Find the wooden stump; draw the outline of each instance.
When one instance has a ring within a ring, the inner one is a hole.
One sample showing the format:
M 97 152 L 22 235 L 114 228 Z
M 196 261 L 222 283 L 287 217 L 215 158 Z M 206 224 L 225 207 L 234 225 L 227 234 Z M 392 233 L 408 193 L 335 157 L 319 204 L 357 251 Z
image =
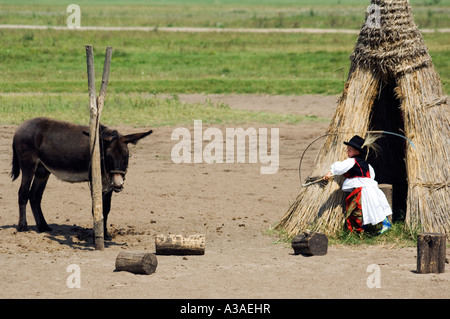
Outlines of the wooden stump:
M 421 274 L 432 273 L 441 273 L 445 272 L 446 243 L 446 238 L 445 234 L 435 233 L 422 233 L 418 234 L 417 243 L 417 272 Z
M 157 263 L 157 258 L 154 254 L 150 253 L 142 252 L 122 252 L 117 256 L 115 265 L 117 271 L 126 271 L 137 274 L 144 274 L 148 275 L 154 273 L 156 270 L 158 262 Z
M 390 184 L 379 184 L 378 186 L 380 190 L 384 193 L 391 209 L 393 208 L 393 186 Z M 393 216 L 392 214 L 388 216 L 388 218 L 392 223 L 392 218 Z
M 162 234 L 155 237 L 156 254 L 165 255 L 203 255 L 205 251 L 205 235 L 192 235 L 188 236 L 178 235 L 162 235 Z
M 319 256 L 322 255 L 326 255 L 328 246 L 328 239 L 325 234 L 307 231 L 306 231 L 296 236 L 292 239 L 291 245 L 294 250 L 295 255 L 302 254 L 302 255 L 311 256 L 315 255 Z

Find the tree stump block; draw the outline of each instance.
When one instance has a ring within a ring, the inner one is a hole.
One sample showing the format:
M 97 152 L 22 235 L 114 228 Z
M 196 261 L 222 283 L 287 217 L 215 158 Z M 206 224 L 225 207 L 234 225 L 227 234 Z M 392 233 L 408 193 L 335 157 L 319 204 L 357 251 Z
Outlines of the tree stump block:
M 192 235 L 188 236 L 178 235 L 164 235 L 160 234 L 155 237 L 156 254 L 163 255 L 203 255 L 205 252 L 205 235 Z
M 391 209 L 392 209 L 393 205 L 393 186 L 390 184 L 379 184 L 378 186 L 380 190 L 384 193 Z M 388 218 L 392 223 L 392 218 L 393 216 L 392 214 L 388 216 Z
M 294 254 L 296 255 L 300 254 L 304 255 L 309 256 L 317 255 L 318 256 L 327 254 L 328 243 L 328 239 L 326 235 L 321 233 L 306 231 L 294 237 L 291 242 L 291 245 L 294 250 Z
M 115 266 L 117 271 L 126 271 L 137 274 L 144 274 L 148 275 L 154 273 L 156 270 L 158 262 L 157 263 L 157 258 L 154 254 L 150 253 L 142 252 L 121 252 L 116 258 Z
M 422 233 L 418 234 L 417 243 L 417 271 L 419 274 L 434 273 L 441 273 L 445 272 L 446 244 L 446 238 L 445 234 L 435 233 Z

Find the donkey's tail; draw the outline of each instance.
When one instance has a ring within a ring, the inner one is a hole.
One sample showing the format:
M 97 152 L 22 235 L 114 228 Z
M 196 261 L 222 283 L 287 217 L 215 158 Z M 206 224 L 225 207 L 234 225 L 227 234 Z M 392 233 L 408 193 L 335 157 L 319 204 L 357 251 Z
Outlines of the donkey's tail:
M 11 173 L 10 175 L 12 179 L 12 181 L 16 180 L 19 177 L 20 173 L 20 164 L 17 152 L 13 141 L 12 149 L 13 147 L 13 151 L 12 168 Z

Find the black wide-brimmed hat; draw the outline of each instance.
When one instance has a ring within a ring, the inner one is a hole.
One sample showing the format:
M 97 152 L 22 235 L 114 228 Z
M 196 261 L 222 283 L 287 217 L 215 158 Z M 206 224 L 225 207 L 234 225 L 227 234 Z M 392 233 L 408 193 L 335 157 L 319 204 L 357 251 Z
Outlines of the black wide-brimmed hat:
M 357 135 L 354 135 L 348 142 L 344 142 L 344 144 L 350 146 L 363 153 L 365 153 L 365 150 L 362 148 L 364 144 L 365 140 L 361 137 Z

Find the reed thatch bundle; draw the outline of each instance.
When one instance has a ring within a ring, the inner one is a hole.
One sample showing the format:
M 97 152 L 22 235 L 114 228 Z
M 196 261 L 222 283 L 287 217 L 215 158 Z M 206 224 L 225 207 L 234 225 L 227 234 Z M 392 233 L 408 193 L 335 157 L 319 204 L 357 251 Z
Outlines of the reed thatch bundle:
M 449 116 L 450 112 L 446 98 L 443 94 L 439 79 L 433 67 L 428 67 L 416 72 L 407 73 L 398 79 L 399 92 L 403 97 L 402 109 L 405 115 L 405 133 L 414 139 L 417 150 L 408 152 L 407 156 L 408 188 L 408 209 L 406 217 L 407 224 L 413 228 L 419 227 L 428 232 L 450 233 L 450 212 L 449 208 L 450 200 L 450 164 L 450 152 L 449 148 L 450 142 L 450 123 Z
M 351 60 L 351 66 L 348 79 L 327 133 L 327 137 L 316 158 L 311 176 L 323 176 L 333 162 L 347 158 L 343 142 L 348 140 L 355 134 L 365 137 L 366 132 L 375 128 L 394 129 L 401 131 L 414 143 L 415 149 L 409 144 L 400 144 L 402 157 L 397 165 L 405 167 L 403 181 L 407 189 L 406 212 L 406 226 L 429 232 L 450 233 L 450 195 L 449 190 L 450 132 L 449 107 L 443 91 L 440 79 L 434 68 L 420 32 L 414 22 L 408 0 L 373 0 L 366 14 L 366 22 L 362 27 Z M 340 190 L 343 178 L 338 178 L 326 185 L 315 184 L 302 188 L 296 199 L 276 227 L 285 230 L 291 237 L 307 229 L 333 234 L 344 226 L 343 206 L 345 193 Z M 375 108 L 374 104 L 380 113 L 380 108 L 393 109 L 387 111 L 388 116 L 374 116 Z M 401 122 L 399 126 L 395 120 L 390 118 L 396 111 Z M 375 14 L 379 14 L 377 23 L 369 23 Z M 394 164 L 385 159 L 383 166 Z M 385 156 L 392 151 L 392 146 L 385 151 Z M 389 85 L 392 89 L 386 90 Z

